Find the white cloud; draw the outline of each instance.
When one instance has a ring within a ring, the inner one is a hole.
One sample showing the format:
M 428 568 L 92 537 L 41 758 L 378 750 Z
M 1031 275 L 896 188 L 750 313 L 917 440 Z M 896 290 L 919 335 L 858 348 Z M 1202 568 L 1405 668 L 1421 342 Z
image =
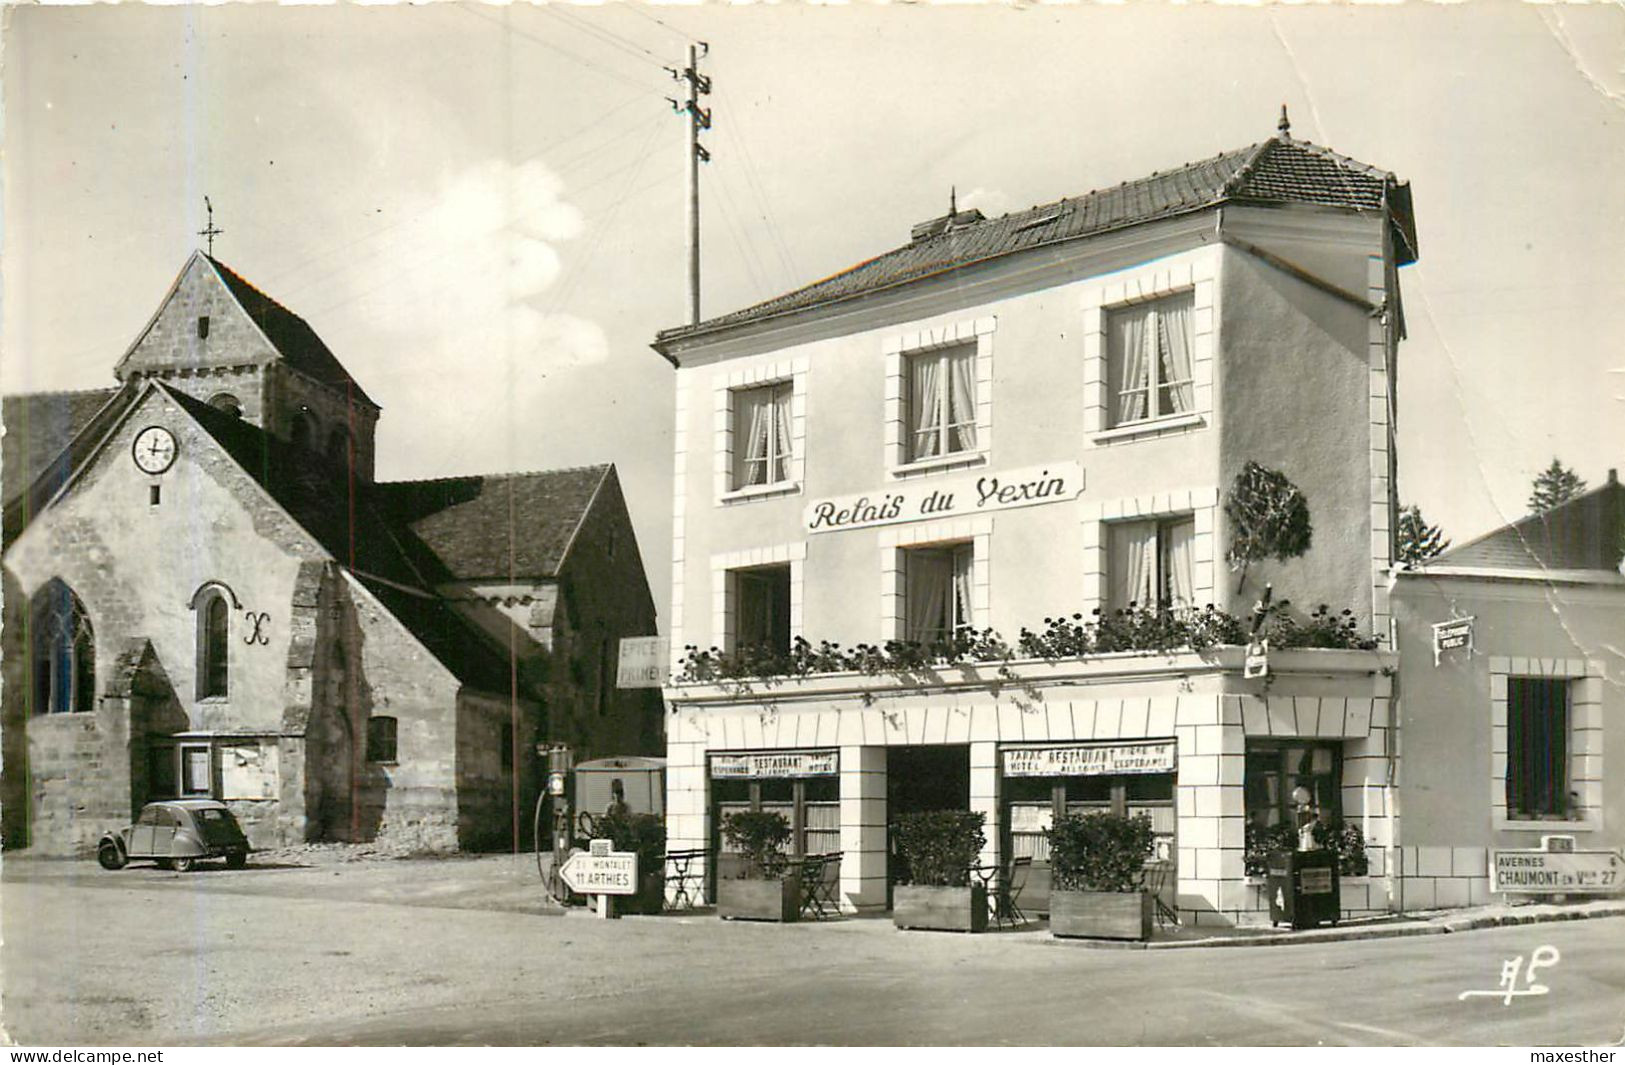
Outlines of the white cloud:
M 1010 209 L 1008 196 L 1000 190 L 978 187 L 958 196 L 958 205 L 961 210 L 976 208 L 981 210 L 986 217 L 993 217 L 1008 213 Z

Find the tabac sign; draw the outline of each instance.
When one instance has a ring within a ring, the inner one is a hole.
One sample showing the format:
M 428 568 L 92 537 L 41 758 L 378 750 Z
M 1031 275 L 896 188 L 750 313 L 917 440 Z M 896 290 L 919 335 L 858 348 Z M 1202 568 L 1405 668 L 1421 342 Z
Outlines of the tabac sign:
M 837 750 L 812 751 L 769 752 L 730 754 L 714 754 L 710 756 L 710 771 L 713 779 L 745 779 L 784 778 L 837 775 L 839 766 Z
M 813 500 L 804 510 L 804 529 L 811 535 L 873 526 L 932 519 L 955 518 L 1075 499 L 1084 489 L 1084 471 L 1078 462 L 1062 462 L 995 473 L 985 473 L 953 479 L 906 483 L 862 494 Z
M 1174 771 L 1175 765 L 1176 740 L 1121 744 L 1075 744 L 1062 746 L 1007 748 L 1002 751 L 1004 774 L 1009 777 L 1074 776 L 1163 773 Z

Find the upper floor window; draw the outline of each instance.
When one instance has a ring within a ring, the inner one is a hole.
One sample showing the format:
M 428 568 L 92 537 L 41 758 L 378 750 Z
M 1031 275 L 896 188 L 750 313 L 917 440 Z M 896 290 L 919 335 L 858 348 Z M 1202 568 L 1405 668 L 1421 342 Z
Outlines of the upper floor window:
M 781 381 L 769 385 L 735 390 L 733 394 L 734 446 L 732 488 L 739 489 L 785 482 L 791 478 L 792 436 L 791 420 L 793 387 L 791 381 Z
M 241 400 L 234 394 L 227 392 L 219 392 L 210 397 L 208 401 L 209 405 L 234 417 L 242 417 L 243 409 Z
M 327 443 L 326 454 L 328 461 L 337 466 L 348 466 L 351 460 L 352 444 L 352 439 L 348 429 L 343 426 L 335 426 L 329 435 Z
M 1111 425 L 1120 426 L 1144 420 L 1194 412 L 1195 406 L 1193 363 L 1193 294 L 1189 292 L 1111 311 L 1107 317 Z
M 290 423 L 289 438 L 294 447 L 307 451 L 316 449 L 316 427 L 314 419 L 307 411 L 300 410 L 293 415 Z
M 94 709 L 94 636 L 88 617 L 80 600 L 63 581 L 52 579 L 31 602 L 28 623 L 31 630 L 34 702 L 33 711 L 38 714 L 88 711 Z
M 735 617 L 735 635 L 734 644 L 736 648 L 758 648 L 787 654 L 791 644 L 791 565 L 785 564 L 736 570 L 731 572 Z
M 1544 820 L 1567 818 L 1572 814 L 1569 791 L 1569 730 L 1570 680 L 1564 678 L 1513 676 L 1507 678 L 1507 750 L 1506 787 L 1507 816 L 1512 819 Z
M 906 356 L 904 363 L 904 391 L 908 403 L 904 417 L 906 460 L 910 462 L 975 450 L 977 446 L 976 343 L 970 343 L 939 350 L 917 352 Z
M 1144 607 L 1169 606 L 1187 607 L 1193 605 L 1194 583 L 1192 552 L 1195 530 L 1194 517 L 1188 514 L 1178 517 L 1145 521 L 1113 522 L 1108 525 L 1108 593 L 1106 607 L 1108 611 L 1124 609 L 1131 603 Z
M 907 640 L 925 643 L 948 639 L 958 628 L 972 624 L 974 546 L 971 542 L 903 549 L 904 611 L 904 633 Z
M 219 590 L 211 590 L 200 605 L 198 613 L 197 650 L 197 698 L 225 698 L 228 692 L 229 607 L 225 594 Z

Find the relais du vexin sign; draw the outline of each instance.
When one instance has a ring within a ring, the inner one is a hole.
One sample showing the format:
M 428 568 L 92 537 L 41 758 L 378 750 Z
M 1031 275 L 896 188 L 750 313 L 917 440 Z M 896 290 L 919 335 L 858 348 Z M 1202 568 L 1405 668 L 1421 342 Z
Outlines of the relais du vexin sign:
M 1084 489 L 1084 471 L 1078 462 L 1063 462 L 1000 472 L 986 472 L 949 479 L 932 479 L 910 482 L 862 494 L 813 500 L 804 510 L 805 532 L 812 534 L 931 519 L 949 519 L 1075 499 Z

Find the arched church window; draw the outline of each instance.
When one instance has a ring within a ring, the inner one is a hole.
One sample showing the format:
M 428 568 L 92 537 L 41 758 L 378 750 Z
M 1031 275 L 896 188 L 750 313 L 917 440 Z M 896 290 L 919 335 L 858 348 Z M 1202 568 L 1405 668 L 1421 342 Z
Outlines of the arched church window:
M 229 606 L 225 593 L 218 589 L 210 589 L 198 604 L 197 637 L 197 698 L 222 698 L 228 695 Z
M 64 582 L 54 578 L 31 601 L 29 611 L 32 645 L 34 713 L 86 712 L 94 709 L 94 638 L 89 619 L 80 600 Z
M 220 392 L 210 397 L 208 401 L 209 405 L 234 417 L 241 418 L 243 413 L 242 403 L 236 395 L 228 392 Z
M 328 438 L 327 447 L 327 460 L 335 465 L 348 467 L 351 461 L 352 439 L 346 427 L 340 426 L 334 428 Z
M 305 450 L 314 450 L 316 446 L 316 426 L 313 417 L 306 411 L 298 411 L 293 417 L 290 424 L 290 439 L 294 447 Z

